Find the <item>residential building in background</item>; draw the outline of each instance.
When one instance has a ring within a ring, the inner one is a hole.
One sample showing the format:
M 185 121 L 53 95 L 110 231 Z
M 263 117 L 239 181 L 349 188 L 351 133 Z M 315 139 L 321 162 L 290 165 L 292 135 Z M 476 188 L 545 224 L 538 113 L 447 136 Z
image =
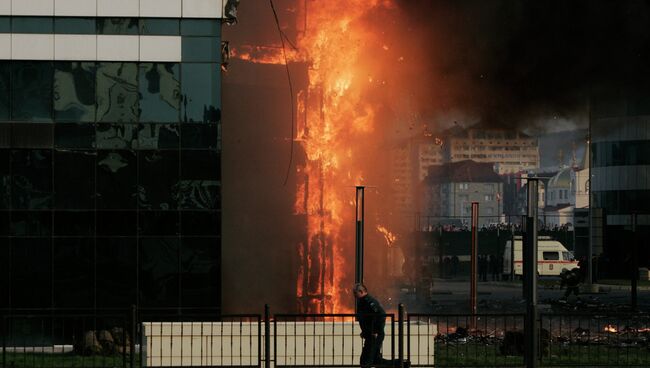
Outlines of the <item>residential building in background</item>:
M 220 310 L 221 185 L 221 27 L 224 11 L 221 1 L 199 0 L 17 0 L 0 2 L 0 154 L 0 308 L 122 308 L 134 305 L 141 309 L 190 307 Z

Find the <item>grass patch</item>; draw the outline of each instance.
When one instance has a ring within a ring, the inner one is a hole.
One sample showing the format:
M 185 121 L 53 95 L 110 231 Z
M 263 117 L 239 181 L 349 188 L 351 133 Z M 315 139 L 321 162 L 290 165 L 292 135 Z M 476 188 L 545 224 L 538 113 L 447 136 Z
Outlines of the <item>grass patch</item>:
M 130 356 L 117 355 L 103 356 L 83 356 L 72 353 L 25 353 L 9 352 L 5 354 L 5 368 L 41 367 L 92 367 L 105 368 L 130 366 Z M 136 354 L 136 366 L 140 366 L 140 357 Z

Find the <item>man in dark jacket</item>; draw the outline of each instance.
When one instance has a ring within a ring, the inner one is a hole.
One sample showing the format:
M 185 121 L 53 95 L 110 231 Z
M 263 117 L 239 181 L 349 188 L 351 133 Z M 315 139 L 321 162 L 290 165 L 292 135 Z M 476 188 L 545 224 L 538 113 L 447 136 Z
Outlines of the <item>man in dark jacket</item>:
M 360 361 L 361 367 L 377 367 L 381 366 L 388 367 L 399 367 L 399 360 L 394 361 L 383 359 L 381 355 L 381 349 L 385 335 L 384 331 L 386 315 L 385 311 L 381 305 L 375 298 L 368 294 L 366 286 L 362 284 L 355 284 L 353 290 L 354 294 L 357 299 L 357 317 L 361 330 L 361 336 L 364 340 Z M 403 367 L 410 366 L 407 360 Z

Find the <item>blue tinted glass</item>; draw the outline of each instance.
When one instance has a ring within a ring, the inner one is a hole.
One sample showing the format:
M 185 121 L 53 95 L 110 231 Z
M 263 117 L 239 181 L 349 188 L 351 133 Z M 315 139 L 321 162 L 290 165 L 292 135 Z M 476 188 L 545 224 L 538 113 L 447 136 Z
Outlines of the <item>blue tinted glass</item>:
M 12 64 L 12 86 L 11 91 L 12 95 L 11 104 L 12 120 L 51 121 L 52 117 L 52 92 L 53 64 L 50 62 L 43 62 L 21 61 Z
M 221 117 L 220 103 L 221 99 L 220 86 L 220 65 L 212 63 L 183 63 L 181 67 L 182 104 L 181 111 L 181 117 L 183 122 L 219 122 Z
M 220 36 L 221 29 L 220 25 L 220 21 L 211 19 L 183 19 L 181 22 L 181 35 L 188 36 Z
M 9 17 L 0 17 L 0 33 L 10 33 L 11 31 L 11 18 Z
M 162 19 L 148 18 L 146 19 L 140 19 L 140 34 L 145 35 L 179 35 L 179 19 Z
M 136 63 L 113 63 L 107 62 L 98 64 L 96 80 L 97 121 L 104 122 L 137 122 L 139 109 L 138 82 L 137 84 L 138 68 Z
M 12 20 L 12 33 L 39 33 L 48 34 L 53 33 L 53 19 L 50 17 L 14 17 Z
M 54 25 L 55 33 L 64 34 L 96 34 L 96 23 L 95 18 L 68 18 L 66 17 L 62 18 L 56 17 Z
M 183 37 L 182 42 L 182 60 L 185 62 L 216 62 L 220 61 L 221 46 L 220 39 L 215 37 Z
M 134 18 L 97 18 L 97 33 L 100 34 L 127 35 L 137 35 L 138 33 L 139 24 L 138 19 Z
M 95 63 L 67 62 L 55 62 L 53 93 L 53 102 L 56 121 L 91 122 L 95 121 Z
M 181 97 L 180 86 L 180 69 L 178 64 L 166 63 L 141 63 L 139 69 L 140 113 L 140 122 L 158 122 L 162 123 L 179 121 L 179 114 Z

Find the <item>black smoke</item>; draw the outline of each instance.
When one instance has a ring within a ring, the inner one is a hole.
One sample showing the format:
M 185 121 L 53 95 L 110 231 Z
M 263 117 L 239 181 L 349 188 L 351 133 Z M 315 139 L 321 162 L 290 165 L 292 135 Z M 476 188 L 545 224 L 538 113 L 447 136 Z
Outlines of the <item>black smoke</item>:
M 428 93 L 420 94 L 421 105 L 434 109 L 456 109 L 476 114 L 481 120 L 493 123 L 511 125 L 539 116 L 569 118 L 579 111 L 583 111 L 590 95 L 597 91 L 626 88 L 647 89 L 650 78 L 650 1 L 636 0 L 621 1 L 589 0 L 445 0 L 396 0 L 401 11 L 399 22 L 405 24 L 405 36 L 414 39 L 421 56 L 423 78 L 431 87 Z

